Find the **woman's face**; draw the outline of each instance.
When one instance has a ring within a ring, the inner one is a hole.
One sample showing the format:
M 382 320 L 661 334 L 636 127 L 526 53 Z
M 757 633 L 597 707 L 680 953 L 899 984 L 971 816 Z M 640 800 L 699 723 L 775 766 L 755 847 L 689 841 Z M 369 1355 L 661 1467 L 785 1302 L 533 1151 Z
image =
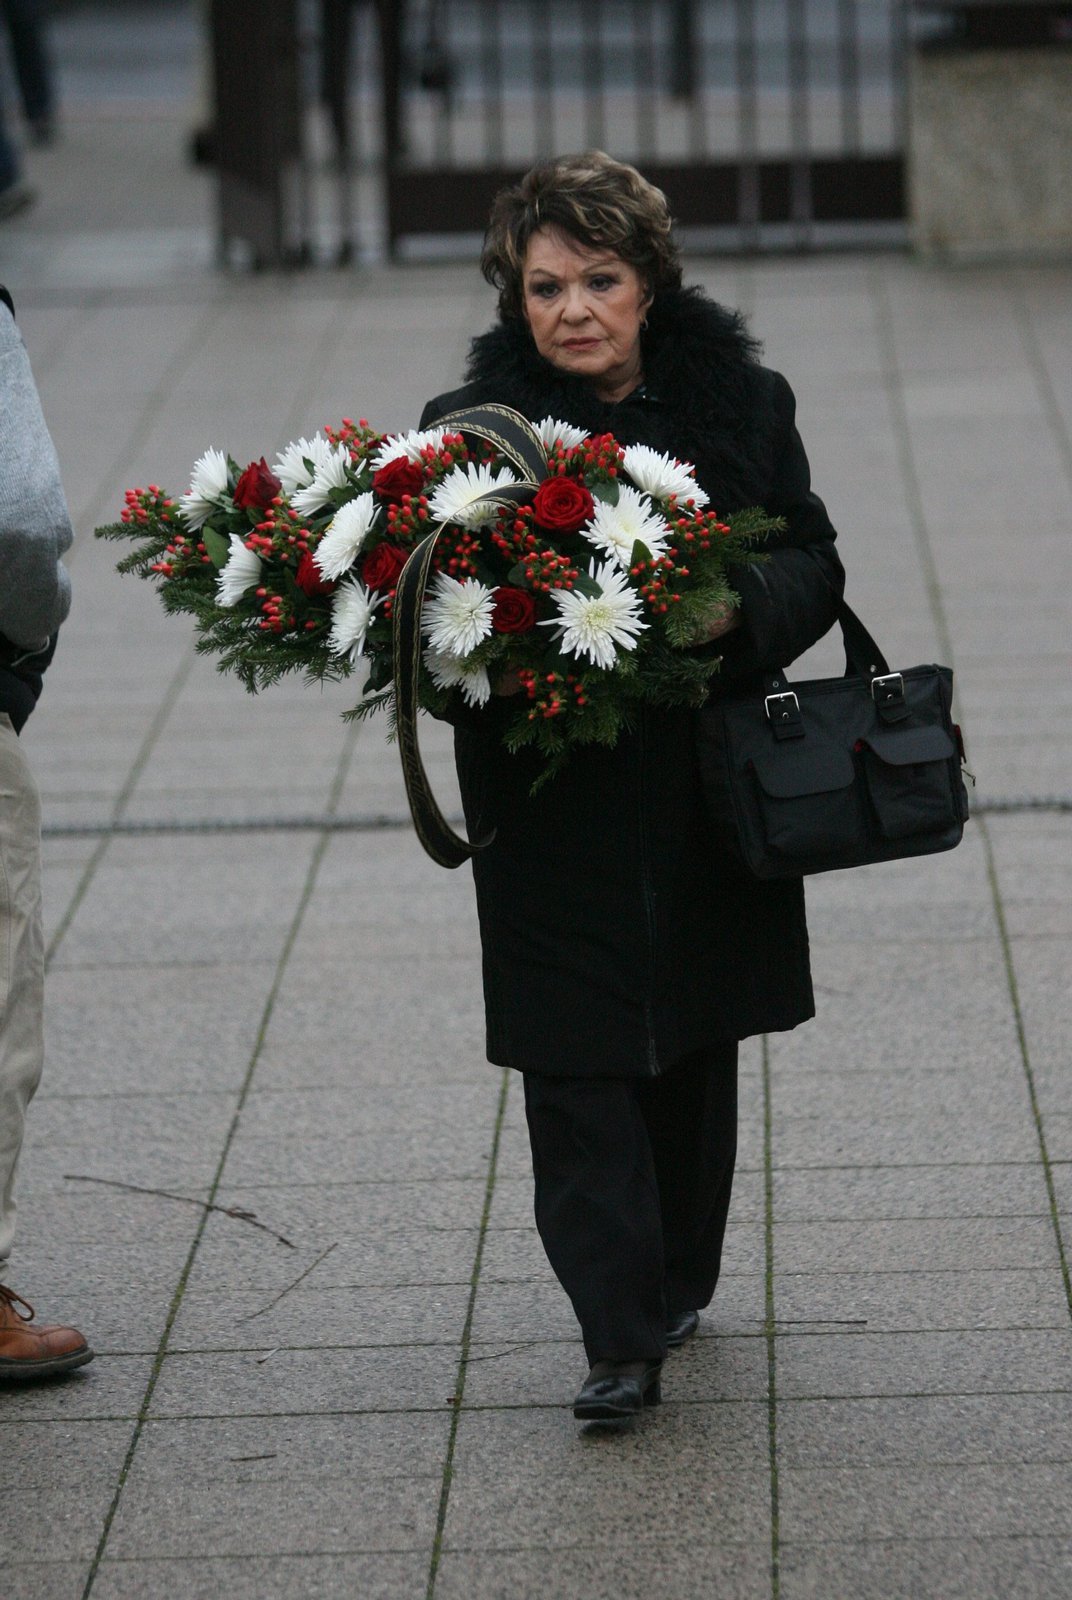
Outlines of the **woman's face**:
M 651 298 L 638 271 L 610 250 L 591 250 L 558 231 L 541 229 L 530 238 L 522 269 L 523 306 L 538 352 L 556 367 L 588 379 L 601 398 L 622 399 L 641 379 L 640 328 Z

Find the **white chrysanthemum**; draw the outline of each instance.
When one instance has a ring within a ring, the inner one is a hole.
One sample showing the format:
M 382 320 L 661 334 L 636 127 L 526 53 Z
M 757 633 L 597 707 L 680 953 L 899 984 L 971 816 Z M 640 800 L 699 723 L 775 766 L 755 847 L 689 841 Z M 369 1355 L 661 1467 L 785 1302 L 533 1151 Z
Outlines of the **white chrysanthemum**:
M 328 504 L 331 490 L 346 488 L 350 481 L 348 473 L 351 463 L 349 452 L 344 444 L 330 449 L 324 459 L 318 463 L 313 479 L 306 487 L 296 490 L 291 497 L 294 508 L 303 516 L 311 516 Z
M 188 527 L 193 531 L 200 529 L 225 498 L 229 497 L 229 470 L 226 454 L 211 447 L 198 460 L 193 468 L 190 490 L 180 497 L 180 513 Z
M 709 494 L 696 482 L 693 465 L 674 461 L 670 456 L 643 445 L 631 445 L 624 449 L 623 468 L 633 483 L 648 494 L 660 499 L 667 499 L 675 495 L 681 503 L 691 498 L 698 509 L 709 502 Z
M 550 597 L 561 615 L 538 625 L 555 627 L 559 630 L 561 650 L 576 655 L 587 655 L 595 666 L 610 669 L 616 664 L 616 646 L 629 650 L 636 649 L 637 635 L 649 626 L 641 618 L 641 601 L 613 560 L 600 564 L 593 560 L 590 567 L 590 575 L 601 588 L 599 596 L 589 596 L 574 590 L 553 591 Z
M 455 523 L 470 528 L 476 528 L 494 520 L 501 502 L 495 500 L 493 492 L 512 485 L 520 481 L 507 469 L 500 469 L 496 474 L 489 466 L 470 463 L 453 469 L 444 477 L 429 500 L 429 511 L 435 521 Z M 491 495 L 490 499 L 482 500 L 483 495 Z
M 273 470 L 288 495 L 305 488 L 311 483 L 318 469 L 325 465 L 334 448 L 324 435 L 316 433 L 311 440 L 304 437 L 291 443 L 277 456 Z M 306 465 L 307 461 L 313 463 L 311 468 Z
M 332 654 L 341 657 L 348 656 L 353 664 L 364 652 L 368 628 L 375 613 L 380 597 L 370 593 L 358 579 L 351 577 L 343 580 L 332 596 L 332 623 L 328 643 Z
M 568 449 L 578 446 L 587 436 L 585 430 L 548 416 L 535 425 L 545 450 L 548 454 L 557 443 Z
M 495 601 L 493 591 L 475 579 L 458 580 L 440 572 L 437 576 L 423 611 L 423 628 L 427 642 L 437 653 L 461 657 L 467 655 L 492 632 L 492 615 Z
M 260 582 L 262 563 L 261 558 L 247 547 L 239 536 L 232 534 L 230 538 L 230 556 L 217 576 L 217 604 L 226 607 L 233 607 L 246 591 Z
M 313 553 L 313 560 L 324 579 L 330 581 L 340 578 L 352 566 L 379 514 L 379 509 L 373 495 L 367 491 L 341 506 L 329 524 L 323 537 Z
M 665 550 L 670 530 L 664 518 L 656 513 L 649 498 L 635 489 L 622 484 L 616 506 L 598 500 L 591 523 L 582 530 L 582 536 L 599 549 L 612 557 L 624 568 L 629 568 L 635 541 L 640 540 L 653 555 L 661 555 Z
M 491 685 L 486 667 L 477 663 L 467 662 L 455 656 L 429 649 L 424 652 L 424 662 L 438 688 L 460 687 L 467 703 L 475 707 L 485 704 L 491 695 Z
M 426 430 L 411 430 L 404 434 L 392 435 L 385 438 L 371 458 L 370 465 L 374 473 L 396 460 L 405 459 L 418 464 L 422 461 L 421 451 L 431 445 L 437 453 L 443 448 L 446 430 L 440 429 Z

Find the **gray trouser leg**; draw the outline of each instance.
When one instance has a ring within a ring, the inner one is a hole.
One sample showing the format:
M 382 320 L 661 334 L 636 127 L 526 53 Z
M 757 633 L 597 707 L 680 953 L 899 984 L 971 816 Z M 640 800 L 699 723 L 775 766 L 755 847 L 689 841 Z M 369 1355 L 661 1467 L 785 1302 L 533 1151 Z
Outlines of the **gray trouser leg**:
M 22 1143 L 26 1109 L 38 1085 L 43 1065 L 43 999 L 44 951 L 40 883 L 40 804 L 36 783 L 7 716 L 0 713 L 0 1282 L 3 1278 L 14 1235 L 15 1209 L 13 1194 L 16 1167 Z

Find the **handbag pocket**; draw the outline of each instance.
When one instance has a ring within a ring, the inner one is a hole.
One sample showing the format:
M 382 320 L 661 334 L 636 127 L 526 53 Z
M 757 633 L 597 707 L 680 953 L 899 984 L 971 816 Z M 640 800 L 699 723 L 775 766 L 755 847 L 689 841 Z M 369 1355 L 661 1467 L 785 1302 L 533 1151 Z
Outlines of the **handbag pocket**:
M 810 741 L 755 756 L 751 762 L 756 808 L 767 847 L 790 863 L 834 852 L 859 830 L 861 815 L 855 783 L 855 768 L 850 754 L 835 745 Z
M 951 774 L 956 752 L 952 738 L 941 726 L 930 726 L 875 729 L 857 743 L 867 797 L 876 826 L 883 839 L 897 840 L 932 834 L 962 822 L 961 807 Z

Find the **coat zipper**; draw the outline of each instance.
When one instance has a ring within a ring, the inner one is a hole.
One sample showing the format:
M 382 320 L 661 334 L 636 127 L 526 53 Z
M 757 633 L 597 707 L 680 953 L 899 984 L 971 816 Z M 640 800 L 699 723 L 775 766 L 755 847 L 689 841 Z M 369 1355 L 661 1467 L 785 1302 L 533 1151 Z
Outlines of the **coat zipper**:
M 654 1007 L 656 968 L 656 923 L 653 890 L 651 882 L 648 842 L 647 766 L 646 709 L 642 707 L 639 714 L 637 739 L 639 770 L 637 787 L 638 799 L 638 832 L 640 851 L 640 872 L 648 941 L 648 985 L 644 1000 L 644 1011 L 647 1034 L 647 1066 L 651 1075 L 657 1075 L 659 1069 L 655 1038 Z

